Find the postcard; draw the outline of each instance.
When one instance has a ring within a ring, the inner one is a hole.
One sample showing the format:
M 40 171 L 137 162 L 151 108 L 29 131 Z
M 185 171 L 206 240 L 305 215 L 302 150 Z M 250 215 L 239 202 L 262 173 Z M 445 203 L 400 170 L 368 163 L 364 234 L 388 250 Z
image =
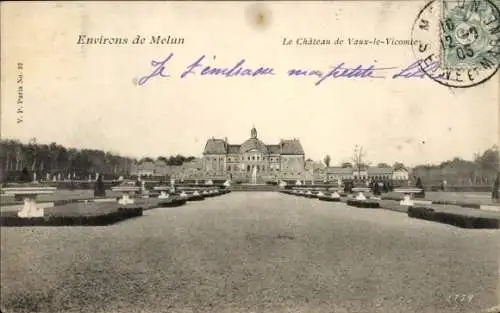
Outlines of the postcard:
M 496 0 L 403 0 L 341 1 L 244 2 L 76 1 L 3 2 L 1 6 L 1 243 L 1 312 L 499 312 L 500 294 L 500 199 L 500 78 L 500 2 Z

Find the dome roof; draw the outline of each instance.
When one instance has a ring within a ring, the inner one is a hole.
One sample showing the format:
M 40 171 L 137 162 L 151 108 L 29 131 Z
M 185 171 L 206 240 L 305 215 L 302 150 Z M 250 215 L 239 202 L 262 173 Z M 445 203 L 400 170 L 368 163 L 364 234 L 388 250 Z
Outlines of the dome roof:
M 267 148 L 265 144 L 263 142 L 256 138 L 250 138 L 243 143 L 240 148 L 240 153 L 244 153 L 253 150 L 258 150 L 264 153 L 267 153 Z

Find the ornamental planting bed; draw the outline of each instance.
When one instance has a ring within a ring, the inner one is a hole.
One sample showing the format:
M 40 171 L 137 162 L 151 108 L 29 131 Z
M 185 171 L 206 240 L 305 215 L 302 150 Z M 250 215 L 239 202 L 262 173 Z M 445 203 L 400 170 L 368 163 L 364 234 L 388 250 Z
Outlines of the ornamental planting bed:
M 493 212 L 485 212 L 474 209 L 452 206 L 439 206 L 433 205 L 434 208 L 412 207 L 408 208 L 408 216 L 411 217 L 447 224 L 463 228 L 476 229 L 496 229 L 500 228 L 500 214 Z
M 186 204 L 187 200 L 188 199 L 185 199 L 177 197 L 173 197 L 171 198 L 163 199 L 159 199 L 159 200 L 156 207 L 164 208 L 169 207 L 177 207 Z
M 124 220 L 143 215 L 143 208 L 137 204 L 131 205 L 119 205 L 118 203 L 102 202 L 89 202 L 87 203 L 82 202 L 78 203 L 71 203 L 54 207 L 46 208 L 44 212 L 44 217 L 21 218 L 17 216 L 17 212 L 13 211 L 0 212 L 0 226 L 22 227 L 23 226 L 104 226 L 113 224 Z
M 201 194 L 197 195 L 192 194 L 188 196 L 188 201 L 201 201 L 205 199 L 205 196 Z
M 379 208 L 380 206 L 379 201 L 373 200 L 368 199 L 364 200 L 351 199 L 347 199 L 346 203 L 348 204 L 346 205 L 362 208 Z
M 430 201 L 434 204 L 446 205 L 459 206 L 477 209 L 479 209 L 480 205 L 491 204 L 492 202 L 489 194 L 477 192 L 478 193 L 470 192 L 466 193 L 454 192 L 445 192 L 441 191 L 439 192 L 426 192 L 425 199 Z M 398 201 L 403 200 L 404 195 L 400 193 L 390 192 L 381 196 L 382 200 L 391 200 Z
M 330 195 L 332 194 L 326 194 L 323 196 L 318 196 L 318 199 L 322 201 L 336 202 L 340 202 L 341 200 L 341 198 L 340 197 L 336 198 L 334 198 Z
M 279 192 L 285 194 L 289 195 L 300 196 L 308 198 L 316 198 L 323 201 L 338 202 L 342 201 L 342 196 L 339 192 L 340 197 L 336 198 L 332 197 L 332 193 L 328 192 L 323 192 L 323 195 L 319 195 L 319 191 L 311 191 L 311 194 L 308 194 L 308 190 L 302 189 L 298 190 L 283 190 Z

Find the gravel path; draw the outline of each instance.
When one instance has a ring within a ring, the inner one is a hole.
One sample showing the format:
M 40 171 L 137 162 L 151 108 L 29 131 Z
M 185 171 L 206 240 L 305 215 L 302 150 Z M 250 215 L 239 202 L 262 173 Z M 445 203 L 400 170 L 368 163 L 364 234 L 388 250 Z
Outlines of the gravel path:
M 470 230 L 409 218 L 404 214 L 385 210 L 352 208 L 342 204 L 271 193 L 235 193 L 173 208 L 163 208 L 146 211 L 144 216 L 106 227 L 1 228 L 1 312 L 240 312 L 419 312 L 478 312 L 498 304 L 500 230 Z M 457 294 L 471 295 L 471 303 L 448 302 L 448 296 Z

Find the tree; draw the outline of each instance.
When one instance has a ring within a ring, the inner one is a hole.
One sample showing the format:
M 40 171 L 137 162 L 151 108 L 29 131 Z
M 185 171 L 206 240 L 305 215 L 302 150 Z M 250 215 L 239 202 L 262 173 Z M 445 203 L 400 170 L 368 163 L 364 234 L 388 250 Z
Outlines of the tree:
M 343 162 L 341 165 L 342 168 L 351 168 L 353 167 L 352 163 L 348 162 Z
M 499 170 L 500 164 L 500 159 L 499 150 L 497 146 L 493 146 L 492 148 L 488 149 L 481 155 L 476 154 L 475 161 L 482 170 L 489 171 L 493 171 L 495 172 Z
M 159 156 L 157 159 L 157 161 L 161 161 L 165 163 L 166 164 L 168 163 L 168 159 L 167 158 L 163 156 Z
M 145 157 L 143 158 L 139 161 L 140 163 L 147 162 L 153 162 L 155 161 L 151 158 L 149 157 Z
M 354 167 L 358 172 L 358 176 L 360 176 L 361 172 L 361 171 L 365 165 L 365 157 L 366 155 L 364 150 L 362 146 L 355 145 L 354 152 L 352 159 L 352 160 Z
M 378 163 L 377 166 L 379 168 L 386 168 L 391 166 L 386 163 Z
M 324 162 L 327 168 L 328 167 L 330 166 L 331 158 L 329 155 L 326 155 L 324 159 Z

